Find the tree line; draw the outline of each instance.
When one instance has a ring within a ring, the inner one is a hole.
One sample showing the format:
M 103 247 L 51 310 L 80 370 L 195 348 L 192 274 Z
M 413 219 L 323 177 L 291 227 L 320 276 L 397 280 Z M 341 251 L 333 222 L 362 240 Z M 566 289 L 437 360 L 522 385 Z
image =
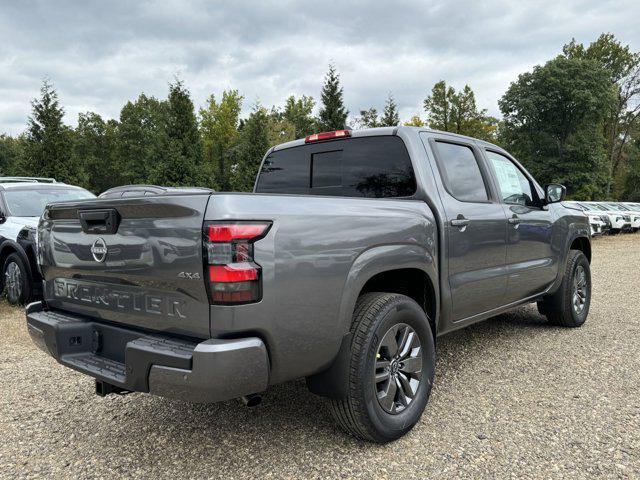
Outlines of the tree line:
M 211 97 L 197 110 L 183 81 L 177 78 L 169 84 L 167 99 L 160 99 L 143 94 L 123 106 L 118 119 L 104 119 L 95 112 L 80 113 L 75 129 L 63 123 L 64 109 L 52 84 L 45 80 L 38 97 L 34 99 L 26 131 L 17 137 L 0 134 L 0 175 L 44 176 L 79 185 L 98 193 L 116 185 L 145 183 L 173 186 L 206 186 L 219 190 L 251 191 L 263 154 L 270 146 L 320 131 L 328 131 L 347 127 L 362 128 L 400 125 L 401 121 L 394 97 L 389 92 L 380 114 L 376 106 L 364 108 L 352 117 L 344 104 L 340 77 L 334 66 L 330 65 L 322 87 L 317 111 L 315 98 L 305 95 L 287 98 L 282 108 L 253 105 L 246 119 L 241 115 L 244 96 L 233 88 Z M 458 91 L 444 81 L 437 82 L 423 101 L 424 112 L 404 121 L 404 125 L 420 126 L 472 136 L 501 145 L 517 157 L 541 183 L 559 182 L 567 185 L 571 198 L 640 200 L 640 54 L 623 45 L 611 34 L 603 34 L 588 45 L 572 41 L 564 46 L 560 55 L 520 75 L 509 87 L 498 103 L 503 119 L 493 118 L 477 105 L 473 90 L 467 85 Z

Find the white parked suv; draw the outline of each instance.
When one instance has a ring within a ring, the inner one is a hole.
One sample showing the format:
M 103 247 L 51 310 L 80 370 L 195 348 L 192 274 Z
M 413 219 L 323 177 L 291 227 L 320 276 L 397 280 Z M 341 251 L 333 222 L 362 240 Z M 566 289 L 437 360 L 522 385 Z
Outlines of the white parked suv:
M 640 207 L 635 207 L 629 204 L 626 204 L 622 202 L 607 202 L 606 205 L 616 208 L 623 213 L 630 216 L 631 224 L 631 229 L 634 233 L 640 229 Z
M 630 210 L 639 217 L 640 217 L 640 203 L 636 202 L 620 202 L 620 204 L 624 206 Z
M 606 215 L 609 219 L 611 223 L 610 234 L 616 234 L 624 230 L 627 230 L 631 228 L 631 220 L 629 215 L 626 215 L 616 209 L 609 207 L 602 203 L 590 202 L 577 202 L 581 205 L 585 206 L 589 211 Z
M 568 201 L 563 203 L 567 206 L 581 210 L 589 220 L 591 235 L 594 236 L 601 235 L 609 231 L 611 223 L 606 213 L 599 213 L 595 211 L 591 211 L 587 206 L 575 201 Z
M 42 294 L 41 279 L 36 260 L 36 237 L 35 232 L 39 219 L 48 203 L 70 200 L 79 200 L 96 197 L 92 193 L 80 187 L 64 184 L 48 178 L 24 177 L 0 177 L 0 265 L 2 275 L 0 279 L 0 291 L 5 290 L 7 301 L 12 304 L 24 304 L 39 298 Z

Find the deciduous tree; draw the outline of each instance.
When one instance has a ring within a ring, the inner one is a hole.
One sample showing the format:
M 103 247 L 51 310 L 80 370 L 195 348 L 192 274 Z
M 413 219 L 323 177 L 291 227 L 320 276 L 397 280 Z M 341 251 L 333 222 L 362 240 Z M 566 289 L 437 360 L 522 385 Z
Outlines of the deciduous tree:
M 295 138 L 301 138 L 313 133 L 316 128 L 316 122 L 312 115 L 312 112 L 315 105 L 314 99 L 309 96 L 303 95 L 297 99 L 293 96 L 288 97 L 286 101 L 283 113 L 284 118 L 289 122 L 294 125 L 295 131 Z
M 411 117 L 411 119 L 405 122 L 404 123 L 405 126 L 422 127 L 426 126 L 425 125 L 424 121 L 417 115 L 415 115 Z
M 622 185 L 623 181 L 619 178 L 626 170 L 622 164 L 625 157 L 625 146 L 631 141 L 631 132 L 638 128 L 640 124 L 640 53 L 631 51 L 629 46 L 623 46 L 610 32 L 602 35 L 588 46 L 578 43 L 574 39 L 563 48 L 564 55 L 569 58 L 593 60 L 599 64 L 607 74 L 616 94 L 608 113 L 604 126 L 607 157 L 609 173 L 605 195 L 617 197 L 622 191 L 611 188 L 615 184 Z
M 460 92 L 456 92 L 454 88 L 446 85 L 443 80 L 435 84 L 430 95 L 424 100 L 424 107 L 427 114 L 429 127 L 438 130 L 446 131 L 488 140 L 493 140 L 496 129 L 497 120 L 486 115 L 486 109 L 480 110 L 476 106 L 475 94 L 467 84 Z
M 374 128 L 380 126 L 379 122 L 377 109 L 373 107 L 369 108 L 369 109 L 360 111 L 360 116 L 355 119 L 355 122 L 358 128 Z
M 24 138 L 22 137 L 15 138 L 4 134 L 0 134 L 0 176 L 11 176 L 20 174 L 20 163 L 23 156 L 24 144 Z
M 168 110 L 167 102 L 142 94 L 134 102 L 128 101 L 121 111 L 117 139 L 118 146 L 117 150 L 118 164 L 125 183 L 151 183 L 156 176 L 154 169 L 158 163 L 164 162 L 169 143 L 167 134 Z
M 80 113 L 75 131 L 75 140 L 73 154 L 75 164 L 82 164 L 87 174 L 85 187 L 97 194 L 123 183 L 116 153 L 117 147 L 117 133 L 118 125 L 115 120 L 104 121 L 99 114 L 92 112 Z
M 230 186 L 230 172 L 231 152 L 238 138 L 239 117 L 241 110 L 243 98 L 236 90 L 227 90 L 223 92 L 221 100 L 217 101 L 214 95 L 209 96 L 206 108 L 200 109 L 200 128 L 206 165 L 208 170 L 212 172 L 211 184 L 220 190 L 228 190 Z
M 252 191 L 256 176 L 263 157 L 269 147 L 269 115 L 267 110 L 263 107 L 259 105 L 255 105 L 252 112 L 241 128 L 239 141 L 234 150 L 233 155 L 232 178 L 232 188 L 237 191 Z
M 574 197 L 592 198 L 604 194 L 608 178 L 604 147 L 603 126 L 614 94 L 606 72 L 595 61 L 560 56 L 544 65 L 534 67 L 533 71 L 521 74 L 498 103 L 504 116 L 503 140 L 509 150 L 520 159 L 542 183 L 559 182 L 568 186 L 570 195 Z

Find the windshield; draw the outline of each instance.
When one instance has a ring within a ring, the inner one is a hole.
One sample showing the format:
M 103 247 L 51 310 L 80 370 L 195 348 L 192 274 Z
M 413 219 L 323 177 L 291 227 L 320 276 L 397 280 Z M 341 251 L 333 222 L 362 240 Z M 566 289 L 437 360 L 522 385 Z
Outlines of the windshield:
M 584 204 L 580 203 L 579 205 L 585 209 L 589 211 L 597 211 L 598 209 L 593 206 L 589 204 Z
M 611 211 L 614 210 L 610 207 L 606 206 L 602 204 L 596 204 L 596 208 L 597 206 L 600 210 L 607 211 Z
M 628 211 L 628 209 L 627 208 L 617 204 L 609 204 L 607 205 L 611 207 L 615 210 L 622 211 Z
M 44 188 L 14 189 L 4 191 L 4 197 L 8 211 L 7 214 L 11 216 L 24 217 L 39 217 L 43 212 L 47 204 L 62 201 L 95 198 L 95 195 L 88 191 L 80 188 L 69 189 L 57 188 Z

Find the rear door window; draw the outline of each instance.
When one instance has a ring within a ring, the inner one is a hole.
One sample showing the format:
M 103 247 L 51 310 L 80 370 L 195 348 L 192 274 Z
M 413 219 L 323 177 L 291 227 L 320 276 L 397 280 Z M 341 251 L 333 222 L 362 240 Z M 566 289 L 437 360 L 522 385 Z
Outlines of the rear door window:
M 434 142 L 437 153 L 437 162 L 446 187 L 450 194 L 458 200 L 466 202 L 487 202 L 489 199 L 487 189 L 476 157 L 471 147 L 459 144 L 439 141 Z
M 399 137 L 391 136 L 355 138 L 299 146 L 273 152 L 266 158 L 260 173 L 255 192 L 260 193 L 280 193 L 378 198 L 387 197 L 404 197 L 414 195 L 416 188 L 416 182 L 410 158 L 403 142 Z

